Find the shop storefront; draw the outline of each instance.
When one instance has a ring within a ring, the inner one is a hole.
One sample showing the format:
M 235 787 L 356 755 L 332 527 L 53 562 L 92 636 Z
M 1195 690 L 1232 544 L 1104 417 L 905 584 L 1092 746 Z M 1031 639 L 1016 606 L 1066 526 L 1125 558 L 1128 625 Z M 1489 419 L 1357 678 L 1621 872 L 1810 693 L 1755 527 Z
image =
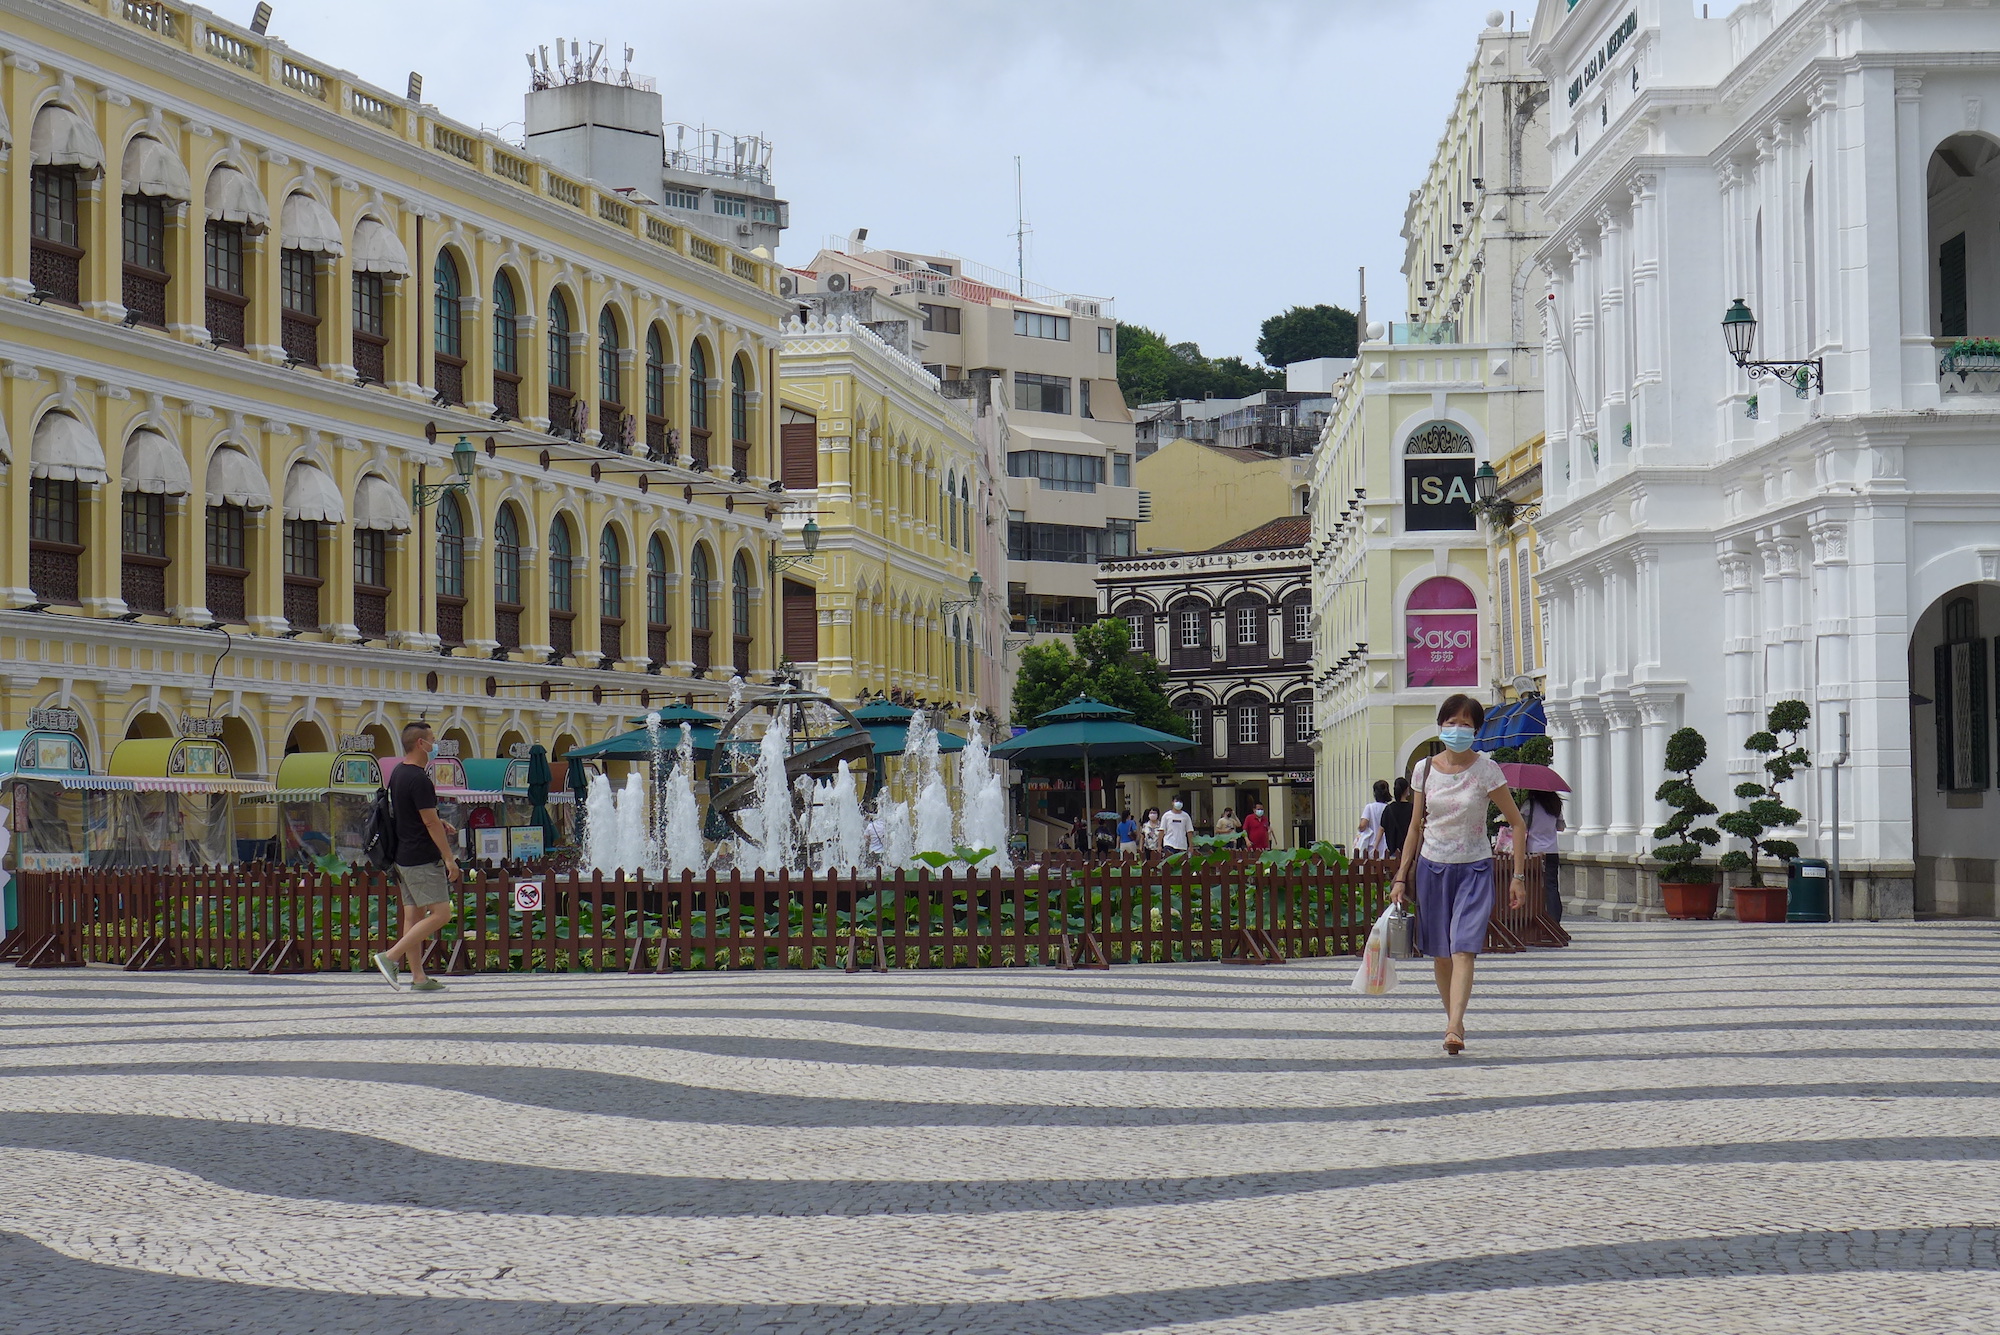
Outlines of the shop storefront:
M 270 782 L 237 778 L 228 748 L 215 737 L 183 736 L 174 738 L 129 739 L 118 744 L 108 761 L 108 778 L 114 781 L 107 859 L 91 858 L 91 865 L 142 866 L 224 865 L 239 859 L 234 833 L 237 800 L 271 792 Z

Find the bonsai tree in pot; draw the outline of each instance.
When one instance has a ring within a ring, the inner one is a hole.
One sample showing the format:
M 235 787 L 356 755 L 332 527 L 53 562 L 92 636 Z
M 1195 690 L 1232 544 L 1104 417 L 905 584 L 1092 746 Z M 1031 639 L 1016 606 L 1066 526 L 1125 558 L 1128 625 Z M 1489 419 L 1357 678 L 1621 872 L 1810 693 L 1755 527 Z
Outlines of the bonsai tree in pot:
M 1770 832 L 1796 825 L 1802 813 L 1786 805 L 1777 788 L 1810 763 L 1807 751 L 1798 745 L 1798 736 L 1810 724 L 1810 709 L 1803 701 L 1789 700 L 1776 703 L 1768 712 L 1766 729 L 1751 735 L 1744 744 L 1749 751 L 1764 757 L 1765 783 L 1747 781 L 1736 786 L 1734 795 L 1748 803 L 1743 809 L 1722 815 L 1717 822 L 1722 830 L 1747 842 L 1748 850 L 1732 849 L 1719 860 L 1723 871 L 1749 871 L 1750 881 L 1735 891 L 1738 920 L 1758 922 L 1785 922 L 1787 887 L 1764 885 L 1761 860 L 1766 853 L 1782 864 L 1799 853 L 1795 841 L 1767 837 Z
M 1655 839 L 1665 840 L 1652 851 L 1660 863 L 1657 876 L 1668 916 L 1677 919 L 1710 919 L 1716 912 L 1718 893 L 1712 869 L 1699 865 L 1704 849 L 1718 846 L 1722 837 L 1713 826 L 1700 824 L 1701 818 L 1717 814 L 1718 808 L 1698 792 L 1692 776 L 1708 758 L 1708 747 L 1704 736 L 1692 727 L 1682 727 L 1667 740 L 1664 767 L 1678 776 L 1661 783 L 1654 797 L 1673 809 L 1673 815 L 1654 830 Z

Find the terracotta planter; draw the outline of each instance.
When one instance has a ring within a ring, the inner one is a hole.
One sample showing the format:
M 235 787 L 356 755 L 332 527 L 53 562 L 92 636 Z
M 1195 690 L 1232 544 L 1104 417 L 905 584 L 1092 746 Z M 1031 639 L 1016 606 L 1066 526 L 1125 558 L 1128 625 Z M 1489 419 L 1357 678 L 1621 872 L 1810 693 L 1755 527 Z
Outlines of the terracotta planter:
M 1733 890 L 1738 921 L 1749 923 L 1783 923 L 1787 921 L 1788 888 L 1784 886 L 1767 887 L 1741 886 Z
M 1660 887 L 1666 912 L 1669 918 L 1680 920 L 1708 920 L 1713 918 L 1718 905 L 1719 887 L 1714 883 L 1673 883 L 1661 882 Z

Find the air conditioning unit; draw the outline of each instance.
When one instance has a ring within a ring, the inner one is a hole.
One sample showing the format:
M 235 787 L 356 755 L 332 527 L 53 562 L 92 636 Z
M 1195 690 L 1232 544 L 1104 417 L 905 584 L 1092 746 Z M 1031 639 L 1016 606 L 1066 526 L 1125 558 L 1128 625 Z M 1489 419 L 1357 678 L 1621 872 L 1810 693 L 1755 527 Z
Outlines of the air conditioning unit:
M 1098 318 L 1100 314 L 1100 303 L 1076 298 L 1066 298 L 1064 305 L 1074 315 L 1086 318 Z
M 752 224 L 748 222 L 741 222 L 737 224 L 736 230 L 739 235 L 746 236 L 750 236 L 754 234 L 754 229 Z
M 823 281 L 823 287 L 828 293 L 837 294 L 842 294 L 849 291 L 851 284 L 850 276 L 844 273 L 836 272 L 827 275 Z
M 795 296 L 797 289 L 797 279 L 792 275 L 788 273 L 779 275 L 778 288 L 781 296 L 788 298 Z

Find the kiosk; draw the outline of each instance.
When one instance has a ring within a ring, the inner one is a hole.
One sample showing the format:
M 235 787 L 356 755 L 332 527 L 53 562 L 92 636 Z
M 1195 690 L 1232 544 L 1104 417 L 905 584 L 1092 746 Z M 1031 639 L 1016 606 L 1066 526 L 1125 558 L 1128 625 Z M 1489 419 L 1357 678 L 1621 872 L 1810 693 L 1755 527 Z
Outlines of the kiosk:
M 229 751 L 216 736 L 220 720 L 184 719 L 182 737 L 126 740 L 113 749 L 108 766 L 110 779 L 127 781 L 117 785 L 114 842 L 119 865 L 183 866 L 228 864 L 236 860 L 234 801 L 240 796 L 270 793 L 269 782 L 236 777 Z
M 284 862 L 307 865 L 330 854 L 351 865 L 362 861 L 366 819 L 370 804 L 385 778 L 382 767 L 370 750 L 372 739 L 364 734 L 342 737 L 339 752 L 301 752 L 285 757 L 278 770 L 276 789 L 267 799 L 279 803 L 279 830 Z

